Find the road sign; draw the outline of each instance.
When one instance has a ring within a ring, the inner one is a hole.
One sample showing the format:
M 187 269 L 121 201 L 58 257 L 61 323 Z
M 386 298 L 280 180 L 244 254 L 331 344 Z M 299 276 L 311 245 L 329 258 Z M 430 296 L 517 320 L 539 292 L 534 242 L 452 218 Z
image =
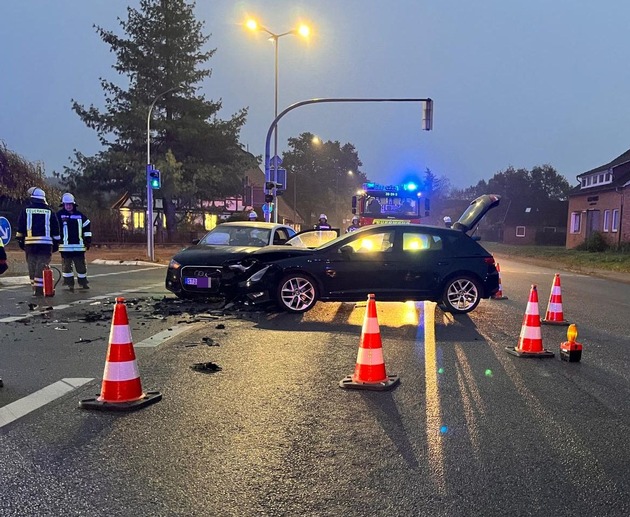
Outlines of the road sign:
M 282 163 L 282 159 L 277 155 L 273 157 L 272 157 L 270 161 L 270 166 L 273 167 L 279 167 Z
M 0 238 L 5 246 L 10 242 L 11 238 L 11 226 L 8 220 L 4 217 L 0 217 Z
M 275 182 L 281 185 L 282 186 L 276 189 L 278 190 L 286 190 L 287 181 L 286 180 L 286 169 L 280 168 L 278 168 L 276 177 Z

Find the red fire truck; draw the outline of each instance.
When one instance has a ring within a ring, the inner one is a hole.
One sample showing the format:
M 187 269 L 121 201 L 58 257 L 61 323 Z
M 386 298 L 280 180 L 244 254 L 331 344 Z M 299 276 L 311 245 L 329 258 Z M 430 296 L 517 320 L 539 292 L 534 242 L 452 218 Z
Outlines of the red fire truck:
M 423 192 L 417 183 L 411 182 L 399 185 L 384 185 L 371 182 L 363 184 L 362 189 L 352 199 L 352 213 L 358 216 L 361 226 L 373 224 L 392 224 L 415 223 L 423 222 L 430 214 L 430 201 L 427 192 Z

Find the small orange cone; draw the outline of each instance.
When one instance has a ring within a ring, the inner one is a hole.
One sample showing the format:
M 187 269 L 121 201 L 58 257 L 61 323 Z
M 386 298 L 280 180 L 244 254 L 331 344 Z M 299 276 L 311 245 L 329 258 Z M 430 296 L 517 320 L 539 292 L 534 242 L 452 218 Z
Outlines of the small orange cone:
M 554 353 L 547 350 L 543 349 L 539 314 L 537 289 L 536 285 L 532 285 L 526 312 L 523 319 L 522 327 L 517 347 L 505 347 L 506 352 L 519 357 L 527 357 L 550 358 L 554 357 Z
M 564 319 L 562 304 L 562 299 L 560 279 L 559 274 L 555 274 L 545 318 L 543 319 L 542 323 L 546 324 L 568 326 L 569 322 Z
M 496 267 L 497 271 L 499 274 L 499 290 L 490 298 L 497 300 L 501 300 L 508 299 L 507 296 L 504 296 L 502 288 L 502 285 L 500 273 L 500 267 L 499 263 L 496 263 Z
M 399 377 L 395 375 L 387 375 L 383 358 L 381 337 L 378 323 L 375 298 L 375 294 L 369 294 L 368 299 L 354 374 L 343 379 L 339 384 L 341 388 L 363 389 L 381 391 L 393 388 L 399 381 Z
M 79 404 L 80 408 L 91 409 L 125 411 L 139 409 L 162 399 L 161 392 L 150 392 L 144 393 L 142 390 L 139 372 L 136 361 L 124 298 L 117 298 L 112 322 L 100 396 L 96 398 L 81 400 Z

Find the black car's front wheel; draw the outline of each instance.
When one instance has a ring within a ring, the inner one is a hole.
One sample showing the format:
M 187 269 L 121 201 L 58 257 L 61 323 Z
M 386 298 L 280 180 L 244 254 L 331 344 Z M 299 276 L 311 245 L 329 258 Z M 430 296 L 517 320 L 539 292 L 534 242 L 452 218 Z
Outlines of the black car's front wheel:
M 442 302 L 448 312 L 461 314 L 470 312 L 476 308 L 480 301 L 481 297 L 481 289 L 478 281 L 471 277 L 465 276 L 450 278 L 445 287 Z
M 311 309 L 317 301 L 318 295 L 317 288 L 313 280 L 308 276 L 298 273 L 292 273 L 284 276 L 279 283 L 277 293 L 277 301 L 281 308 L 286 311 L 296 313 L 302 313 Z

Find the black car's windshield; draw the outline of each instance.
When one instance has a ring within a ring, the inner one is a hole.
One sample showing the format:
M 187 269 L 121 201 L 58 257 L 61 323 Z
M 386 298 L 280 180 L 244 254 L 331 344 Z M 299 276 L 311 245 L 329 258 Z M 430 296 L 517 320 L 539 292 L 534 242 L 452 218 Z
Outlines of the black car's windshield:
M 213 245 L 236 246 L 249 246 L 262 247 L 268 245 L 270 240 L 270 229 L 254 228 L 250 226 L 234 226 L 236 225 L 226 226 L 220 225 L 208 233 L 199 241 L 199 245 Z

